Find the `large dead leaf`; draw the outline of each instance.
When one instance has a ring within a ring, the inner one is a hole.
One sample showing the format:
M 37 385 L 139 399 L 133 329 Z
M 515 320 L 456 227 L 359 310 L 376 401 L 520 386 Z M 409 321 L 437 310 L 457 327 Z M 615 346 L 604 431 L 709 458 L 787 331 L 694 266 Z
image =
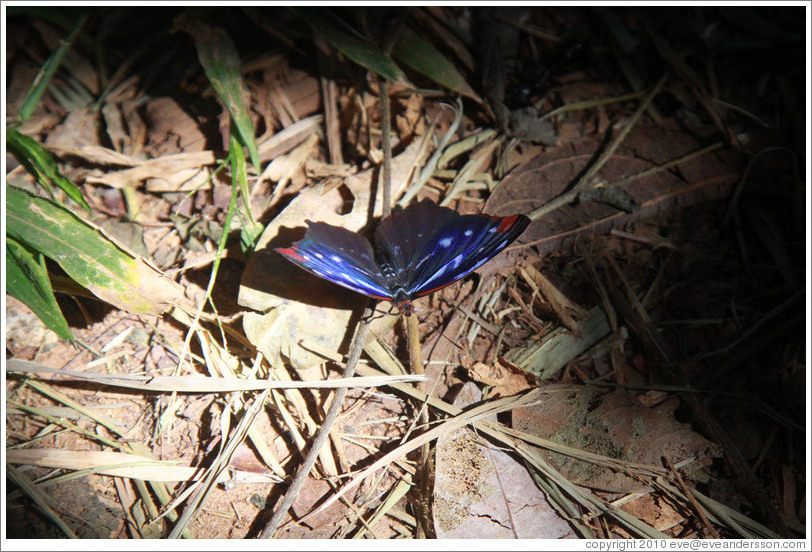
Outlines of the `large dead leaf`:
M 331 352 L 348 347 L 352 330 L 366 302 L 362 296 L 309 274 L 283 259 L 272 248 L 289 245 L 303 236 L 306 220 L 322 221 L 358 232 L 370 222 L 370 216 L 380 216 L 382 209 L 382 194 L 370 195 L 370 191 L 378 188 L 374 180 L 378 170 L 369 170 L 346 179 L 344 184 L 352 195 L 352 209 L 344 214 L 339 214 L 345 206 L 346 190 L 339 187 L 325 192 L 318 186 L 301 191 L 290 203 L 265 229 L 244 271 L 238 299 L 239 304 L 258 312 L 246 312 L 243 322 L 247 337 L 267 358 L 278 361 L 288 361 L 299 370 L 311 368 L 323 362 L 325 357 L 315 353 L 313 349 Z M 393 196 L 397 197 L 405 189 L 414 168 L 422 165 L 424 153 L 419 143 L 415 142 L 392 161 Z M 381 316 L 371 327 L 371 339 L 394 323 L 394 316 Z
M 535 485 L 526 467 L 510 455 L 487 443 L 467 426 L 459 430 L 439 438 L 437 443 L 433 514 L 436 534 L 440 538 L 561 538 L 572 536 L 572 530 L 550 505 L 544 493 Z M 482 398 L 474 383 L 467 383 L 455 401 L 455 406 L 462 406 L 460 398 L 468 405 Z
M 702 155 L 668 170 L 653 173 L 620 186 L 636 203 L 637 207 L 633 213 L 619 211 L 605 204 L 592 202 L 565 205 L 532 224 L 520 239 L 523 244 L 535 246 L 542 253 L 566 248 L 581 240 L 604 234 L 629 222 L 690 205 L 727 196 L 741 175 L 735 150 L 725 149 Z M 569 189 L 605 147 L 597 138 L 586 138 L 580 141 L 564 144 L 549 150 L 515 169 L 501 182 L 489 199 L 485 209 L 495 214 L 527 213 L 550 201 Z M 676 123 L 665 123 L 661 126 L 640 127 L 633 129 L 615 153 L 596 176 L 609 184 L 664 164 L 698 150 L 708 144 L 676 127 Z
M 513 428 L 571 447 L 635 463 L 662 466 L 662 457 L 666 457 L 675 465 L 685 460 L 691 460 L 681 471 L 688 478 L 700 478 L 702 469 L 708 466 L 713 459 L 721 455 L 720 447 L 694 432 L 690 427 L 656 411 L 645 407 L 629 392 L 622 390 L 606 393 L 595 387 L 586 387 L 577 391 L 544 394 L 536 405 L 514 410 L 511 415 Z M 549 456 L 552 463 L 573 482 L 596 489 L 624 493 L 645 491 L 647 487 L 631 477 L 588 462 L 550 452 Z

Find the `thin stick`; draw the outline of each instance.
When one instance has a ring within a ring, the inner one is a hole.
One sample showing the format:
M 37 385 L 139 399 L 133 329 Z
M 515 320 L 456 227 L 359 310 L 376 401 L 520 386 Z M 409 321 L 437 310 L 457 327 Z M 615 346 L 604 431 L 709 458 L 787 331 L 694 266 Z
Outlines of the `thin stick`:
M 380 92 L 382 142 L 383 156 L 383 198 L 382 217 L 385 218 L 389 216 L 392 204 L 391 197 L 391 116 L 388 80 L 384 76 L 379 76 Z M 409 8 L 400 11 L 390 33 L 385 37 L 382 48 L 385 53 L 389 55 L 397 37 L 409 12 Z
M 388 217 L 391 211 L 391 159 L 392 155 L 390 135 L 391 129 L 389 91 L 388 80 L 383 77 L 379 77 L 380 87 L 380 95 L 382 138 L 383 160 L 383 180 L 382 184 L 383 190 L 382 218 Z
M 430 443 L 426 442 L 420 448 L 416 477 L 418 483 L 419 505 L 419 511 L 417 516 L 416 533 L 417 538 L 426 538 L 428 523 L 428 502 L 430 494 L 428 469 L 430 454 Z M 404 313 L 407 330 L 407 335 L 411 372 L 416 375 L 424 375 L 424 369 L 418 328 L 419 324 L 418 317 L 413 313 Z M 429 421 L 428 409 L 418 403 L 420 415 L 418 423 L 426 428 Z M 426 381 L 419 381 L 417 385 L 417 390 L 423 397 L 426 393 Z
M 261 533 L 261 538 L 272 538 L 284 517 L 297 497 L 300 490 L 315 463 L 321 449 L 328 439 L 331 428 L 340 410 L 348 388 L 338 388 L 335 393 L 332 403 L 322 425 L 314 439 L 310 449 L 281 503 L 277 508 L 273 516 Z M 364 345 L 369 324 L 373 312 L 372 308 L 367 307 L 360 323 L 342 376 L 346 378 L 353 376 Z

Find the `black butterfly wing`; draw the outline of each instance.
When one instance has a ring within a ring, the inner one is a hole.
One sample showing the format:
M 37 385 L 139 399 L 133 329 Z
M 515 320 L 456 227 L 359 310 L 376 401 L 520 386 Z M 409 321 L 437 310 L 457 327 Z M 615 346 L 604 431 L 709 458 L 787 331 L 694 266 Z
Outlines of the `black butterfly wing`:
M 391 295 L 379 268 L 375 261 L 373 250 L 368 240 L 360 235 L 345 229 L 320 222 L 308 222 L 309 227 L 303 239 L 296 242 L 289 248 L 280 248 L 274 249 L 293 263 L 317 276 L 362 294 L 378 299 L 391 300 Z
M 447 286 L 471 273 L 492 258 L 522 234 L 531 221 L 523 215 L 497 217 L 485 215 L 461 215 L 454 210 L 438 206 L 427 199 L 411 206 L 402 212 L 382 222 L 376 233 L 376 252 L 384 276 L 390 271 L 395 272 L 396 281 L 410 298 L 420 297 Z

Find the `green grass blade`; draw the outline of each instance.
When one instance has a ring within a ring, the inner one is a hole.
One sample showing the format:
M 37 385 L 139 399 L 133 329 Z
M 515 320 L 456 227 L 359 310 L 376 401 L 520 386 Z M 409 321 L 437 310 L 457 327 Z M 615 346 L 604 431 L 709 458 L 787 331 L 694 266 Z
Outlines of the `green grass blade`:
M 36 77 L 28 93 L 20 110 L 19 117 L 21 121 L 27 120 L 33 112 L 45 91 L 49 86 L 53 76 L 60 65 L 65 55 L 70 48 L 76 36 L 84 24 L 87 18 L 87 14 L 83 14 L 76 23 L 73 30 L 68 37 L 64 40 L 59 48 L 53 52 L 43 65 Z
M 176 27 L 190 34 L 195 42 L 199 60 L 210 83 L 230 114 L 238 139 L 248 150 L 251 161 L 257 170 L 261 172 L 259 156 L 255 138 L 254 126 L 245 106 L 248 93 L 241 76 L 241 64 L 238 53 L 233 42 L 225 31 L 217 27 L 213 27 L 187 16 L 179 16 L 176 20 Z
M 7 292 L 11 295 L 24 303 L 50 329 L 63 339 L 72 340 L 73 336 L 54 296 L 42 255 L 32 251 L 8 236 L 6 240 L 7 261 L 6 272 Z
M 6 129 L 7 146 L 9 150 L 23 166 L 49 193 L 53 198 L 53 186 L 56 186 L 65 192 L 67 196 L 91 214 L 90 207 L 82 195 L 81 191 L 68 179 L 62 175 L 54 159 L 46 149 L 34 139 L 19 132 L 9 125 Z
M 140 258 L 125 251 L 93 225 L 82 220 L 73 213 L 56 203 L 11 186 L 7 186 L 7 235 L 58 262 L 71 278 L 88 289 L 101 299 L 128 312 L 159 314 L 167 308 L 167 304 L 180 298 L 182 294 L 180 286 Z
M 229 160 L 231 165 L 232 185 L 238 187 L 242 199 L 243 209 L 236 211 L 241 221 L 240 237 L 242 252 L 247 253 L 252 252 L 255 246 L 257 240 L 264 229 L 262 224 L 254 220 L 250 210 L 250 196 L 248 188 L 246 171 L 245 160 L 242 150 L 232 145 L 229 155 Z M 228 215 L 228 222 L 226 228 L 230 226 L 231 215 Z M 232 136 L 232 142 L 236 141 Z
M 452 91 L 480 101 L 479 97 L 467 82 L 463 76 L 451 62 L 428 40 L 409 29 L 404 27 L 399 33 L 393 47 L 392 54 L 395 58 L 441 85 Z
M 351 27 L 329 10 L 323 8 L 293 8 L 294 12 L 305 20 L 309 26 L 324 37 L 333 47 L 353 61 L 366 68 L 394 82 L 409 84 L 404 74 L 397 64 L 376 45 L 352 31 Z

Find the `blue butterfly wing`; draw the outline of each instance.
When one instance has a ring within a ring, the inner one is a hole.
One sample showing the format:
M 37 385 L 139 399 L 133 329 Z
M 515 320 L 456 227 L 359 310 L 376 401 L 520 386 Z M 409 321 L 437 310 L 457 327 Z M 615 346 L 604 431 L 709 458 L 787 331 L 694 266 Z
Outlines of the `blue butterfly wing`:
M 418 253 L 419 260 L 413 270 L 411 296 L 420 297 L 447 286 L 469 274 L 491 259 L 521 235 L 531 221 L 522 214 L 509 217 L 489 217 L 482 215 L 460 216 L 460 220 L 451 222 L 442 228 L 434 241 L 423 251 Z
M 309 227 L 303 239 L 294 243 L 290 248 L 280 248 L 274 249 L 293 263 L 317 276 L 354 291 L 377 299 L 391 300 L 391 295 L 374 257 L 373 250 L 368 240 L 360 235 L 345 229 L 320 222 L 308 222 Z
M 428 239 L 432 239 L 435 232 L 451 218 L 459 215 L 453 210 L 441 207 L 425 198 L 423 201 L 410 205 L 404 210 L 392 215 L 381 222 L 375 232 L 376 258 L 384 276 L 389 283 L 390 289 L 403 289 L 407 292 L 413 275 L 412 264 L 420 251 L 424 250 Z
M 497 217 L 485 215 L 461 215 L 453 210 L 439 206 L 427 199 L 409 207 L 397 216 L 383 221 L 376 232 L 376 244 L 379 264 L 387 279 L 394 278 L 395 285 L 390 281 L 390 290 L 400 286 L 410 298 L 420 297 L 447 286 L 471 273 L 500 252 L 522 234 L 531 221 L 523 215 Z

